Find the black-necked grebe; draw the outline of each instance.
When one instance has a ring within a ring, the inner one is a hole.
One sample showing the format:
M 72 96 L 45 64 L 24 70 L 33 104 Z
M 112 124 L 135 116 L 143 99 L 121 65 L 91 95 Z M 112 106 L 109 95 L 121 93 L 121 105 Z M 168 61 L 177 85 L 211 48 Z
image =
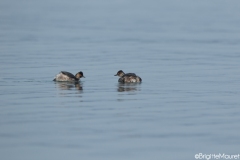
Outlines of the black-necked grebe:
M 115 76 L 119 76 L 120 77 L 118 81 L 118 82 L 125 83 L 130 83 L 141 82 L 142 80 L 141 78 L 134 73 L 126 73 L 126 74 L 121 70 L 119 70 Z
M 77 73 L 76 74 L 75 76 L 71 73 L 65 71 L 61 71 L 60 73 L 56 75 L 56 77 L 52 80 L 55 81 L 67 81 L 74 82 L 79 81 L 79 79 L 83 77 L 85 78 L 82 71 L 81 71 Z

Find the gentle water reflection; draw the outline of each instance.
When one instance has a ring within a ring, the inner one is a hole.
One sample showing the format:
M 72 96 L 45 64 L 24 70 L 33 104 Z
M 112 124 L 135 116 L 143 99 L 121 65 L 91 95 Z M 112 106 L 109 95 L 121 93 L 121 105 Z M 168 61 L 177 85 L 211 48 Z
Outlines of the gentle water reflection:
M 140 87 L 141 83 L 128 83 L 130 84 L 124 83 L 125 84 L 120 83 L 119 82 L 117 91 L 120 92 L 134 92 L 142 90 L 141 89 Z
M 83 90 L 82 84 L 79 82 L 54 82 L 59 89 L 62 90 L 69 90 L 74 89 L 79 90 Z

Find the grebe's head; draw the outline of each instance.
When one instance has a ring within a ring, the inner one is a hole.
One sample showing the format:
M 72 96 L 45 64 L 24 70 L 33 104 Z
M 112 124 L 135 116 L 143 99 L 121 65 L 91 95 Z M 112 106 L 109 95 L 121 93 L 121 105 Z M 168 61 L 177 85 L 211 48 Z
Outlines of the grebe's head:
M 125 73 L 121 70 L 119 70 L 115 76 L 117 76 L 122 77 Z
M 77 79 L 79 79 L 83 77 L 85 78 L 82 71 L 78 72 L 75 76 Z

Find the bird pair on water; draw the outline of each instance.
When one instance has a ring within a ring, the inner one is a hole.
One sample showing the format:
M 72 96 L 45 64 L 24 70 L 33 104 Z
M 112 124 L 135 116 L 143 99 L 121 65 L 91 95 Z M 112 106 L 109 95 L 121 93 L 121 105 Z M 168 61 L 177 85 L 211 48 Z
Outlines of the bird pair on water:
M 75 76 L 71 73 L 64 71 L 62 71 L 58 74 L 57 74 L 53 81 L 70 81 L 74 82 L 75 81 L 79 81 L 79 79 L 83 77 L 85 78 L 82 71 L 78 72 Z M 119 70 L 115 76 L 119 76 L 120 77 L 118 81 L 118 82 L 125 83 L 130 83 L 141 82 L 142 80 L 141 78 L 134 73 L 126 73 L 126 74 L 121 70 Z

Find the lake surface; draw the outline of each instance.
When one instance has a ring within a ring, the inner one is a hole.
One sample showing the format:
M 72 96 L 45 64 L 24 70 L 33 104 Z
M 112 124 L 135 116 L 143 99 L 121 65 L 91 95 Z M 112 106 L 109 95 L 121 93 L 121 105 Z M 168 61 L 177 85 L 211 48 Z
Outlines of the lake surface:
M 124 159 L 133 160 L 192 160 L 196 154 L 240 154 L 240 22 L 240 1 L 224 1 L 220 0 L 206 1 L 162 1 L 152 0 L 148 1 L 126 0 L 116 1 L 83 1 L 79 0 L 65 1 L 47 0 L 33 1 L 1 0 L 0 5 L 0 94 L 0 160 L 64 160 L 68 159 L 75 160 L 120 160 Z M 82 70 L 86 78 L 82 78 L 79 84 L 53 82 L 53 77 L 62 70 L 74 73 Z M 127 73 L 134 72 L 144 80 L 141 84 L 122 85 L 117 82 L 118 78 L 114 76 L 120 69 Z

